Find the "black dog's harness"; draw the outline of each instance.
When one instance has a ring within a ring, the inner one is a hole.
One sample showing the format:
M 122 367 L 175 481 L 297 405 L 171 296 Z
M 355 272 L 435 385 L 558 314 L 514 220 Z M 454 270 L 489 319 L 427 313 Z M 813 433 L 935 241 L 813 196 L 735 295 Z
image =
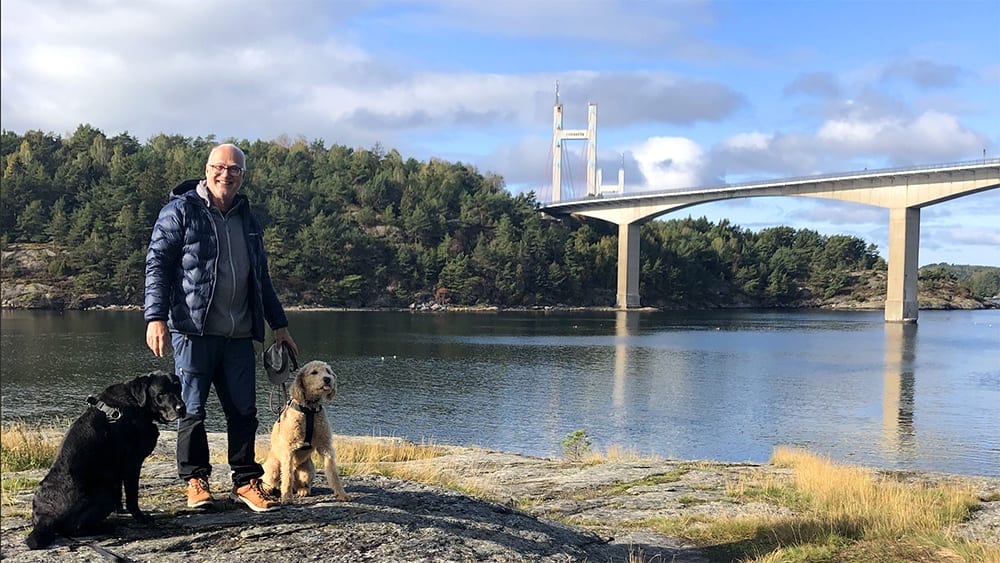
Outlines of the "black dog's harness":
M 103 412 L 106 416 L 110 424 L 111 423 L 116 423 L 122 416 L 121 410 L 115 407 L 110 406 L 91 395 L 85 400 L 90 406 Z
M 306 431 L 305 439 L 303 445 L 297 448 L 296 451 L 305 450 L 311 450 L 313 446 L 311 443 L 314 433 L 315 415 L 322 411 L 322 405 L 318 406 L 314 409 L 302 405 L 290 398 L 286 404 L 286 408 L 289 407 L 305 415 L 306 421 L 305 427 Z

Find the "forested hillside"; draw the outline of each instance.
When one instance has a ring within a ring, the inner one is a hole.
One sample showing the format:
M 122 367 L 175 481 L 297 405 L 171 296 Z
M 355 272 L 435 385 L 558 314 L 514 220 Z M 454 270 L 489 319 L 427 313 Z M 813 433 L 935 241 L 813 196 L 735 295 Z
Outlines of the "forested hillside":
M 244 190 L 264 224 L 272 278 L 287 305 L 347 307 L 404 307 L 415 302 L 526 307 L 545 305 L 614 306 L 617 252 L 616 226 L 596 222 L 557 222 L 538 213 L 534 194 L 510 194 L 500 177 L 481 173 L 470 165 L 434 160 L 423 163 L 377 146 L 367 150 L 300 140 L 230 140 L 243 148 L 248 158 Z M 160 134 L 143 143 L 125 133 L 110 137 L 86 124 L 66 138 L 41 132 L 2 132 L 3 180 L 0 189 L 0 241 L 4 250 L 3 279 L 5 290 L 15 282 L 41 283 L 64 306 L 80 305 L 82 295 L 103 304 L 140 305 L 142 300 L 145 255 L 150 229 L 171 188 L 182 179 L 202 177 L 209 149 L 222 140 Z M 650 222 L 642 227 L 640 295 L 646 307 L 800 306 L 824 304 L 824 300 L 875 300 L 886 268 L 875 247 L 858 238 L 776 226 L 756 233 L 729 223 L 689 218 Z M 938 268 L 957 293 L 998 294 L 1000 271 L 977 278 Z M 28 261 L 14 250 L 45 248 Z
M 983 297 L 994 297 L 1000 299 L 1000 267 L 993 267 L 962 265 L 956 265 L 940 263 L 926 266 L 921 269 L 921 277 L 927 279 L 932 276 L 940 278 L 953 279 L 969 287 L 973 294 Z

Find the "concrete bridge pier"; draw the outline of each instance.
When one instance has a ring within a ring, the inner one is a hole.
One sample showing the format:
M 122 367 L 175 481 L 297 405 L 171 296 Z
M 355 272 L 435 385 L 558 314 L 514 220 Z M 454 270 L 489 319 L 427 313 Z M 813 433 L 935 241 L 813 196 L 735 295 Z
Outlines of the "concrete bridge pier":
M 619 223 L 617 287 L 616 305 L 617 309 L 624 309 L 640 307 L 639 285 L 640 271 L 640 222 Z
M 920 220 L 920 209 L 915 207 L 890 208 L 889 227 L 887 295 L 884 313 L 886 322 L 916 323 L 918 316 L 918 263 Z

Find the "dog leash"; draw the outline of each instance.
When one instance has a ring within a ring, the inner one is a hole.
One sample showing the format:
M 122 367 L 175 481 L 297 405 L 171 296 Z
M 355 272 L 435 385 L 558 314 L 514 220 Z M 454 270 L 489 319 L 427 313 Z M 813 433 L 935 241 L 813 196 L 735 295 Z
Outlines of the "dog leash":
M 269 394 L 269 409 L 272 414 L 279 415 L 284 409 L 284 405 L 288 403 L 289 399 L 286 385 L 288 378 L 287 376 L 279 383 L 274 385 Z M 281 364 L 276 368 L 277 373 L 285 372 L 291 363 L 291 370 L 289 374 L 293 374 L 299 370 L 296 354 L 287 343 L 282 343 Z M 275 408 L 274 403 L 274 393 L 279 386 L 281 390 L 282 397 L 279 407 Z M 265 366 L 268 367 L 268 357 L 265 351 Z M 287 360 L 284 353 L 287 352 Z
M 288 401 L 288 396 L 285 382 L 272 388 L 269 394 L 269 410 L 272 414 L 279 415 L 284 409 L 284 403 Z M 277 409 L 274 405 L 274 395 L 276 388 L 280 388 L 282 395 L 280 405 Z
M 69 536 L 64 536 L 68 541 L 78 546 L 84 546 L 90 548 L 108 560 L 118 563 L 136 563 L 135 560 L 126 557 L 113 552 L 97 544 L 93 541 L 85 541 Z

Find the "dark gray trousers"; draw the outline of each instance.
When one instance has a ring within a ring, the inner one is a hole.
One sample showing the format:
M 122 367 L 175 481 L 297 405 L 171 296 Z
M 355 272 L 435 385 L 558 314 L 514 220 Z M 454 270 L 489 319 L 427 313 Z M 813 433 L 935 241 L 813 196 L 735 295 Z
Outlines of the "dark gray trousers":
M 194 477 L 208 478 L 212 471 L 205 425 L 205 405 L 213 384 L 226 419 L 228 442 L 228 459 L 231 469 L 234 486 L 239 486 L 263 475 L 263 469 L 255 460 L 255 442 L 258 423 L 256 405 L 255 354 L 252 338 L 233 339 L 220 336 L 201 336 L 172 333 L 172 339 L 175 371 L 181 381 L 183 398 L 187 411 L 187 415 L 178 421 L 177 452 L 178 475 L 185 481 Z

